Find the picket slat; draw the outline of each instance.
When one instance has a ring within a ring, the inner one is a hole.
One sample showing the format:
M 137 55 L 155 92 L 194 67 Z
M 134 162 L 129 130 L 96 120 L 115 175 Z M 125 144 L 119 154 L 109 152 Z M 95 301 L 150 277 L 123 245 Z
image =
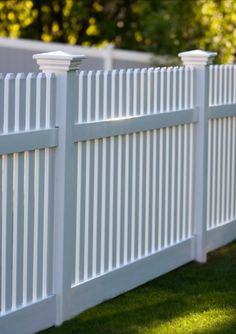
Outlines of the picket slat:
M 12 287 L 13 292 L 12 299 L 12 308 L 14 309 L 18 306 L 22 304 L 22 288 L 23 280 L 22 282 L 23 252 L 23 233 L 24 197 L 23 176 L 24 178 L 24 160 L 23 153 L 14 153 L 13 156 L 13 225 L 13 261 L 12 276 L 13 274 Z M 24 130 L 25 126 L 25 78 L 24 74 L 17 74 L 15 82 L 15 121 L 14 128 L 15 132 Z

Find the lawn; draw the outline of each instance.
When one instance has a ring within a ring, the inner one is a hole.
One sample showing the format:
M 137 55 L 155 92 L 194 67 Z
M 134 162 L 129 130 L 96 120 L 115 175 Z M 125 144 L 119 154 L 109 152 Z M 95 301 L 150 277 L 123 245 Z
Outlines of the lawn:
M 189 333 L 204 334 L 217 333 L 236 334 L 236 242 L 209 254 L 207 264 L 191 263 L 182 267 L 118 297 L 110 301 L 104 303 L 81 314 L 70 321 L 66 322 L 60 327 L 56 328 L 52 328 L 40 333 L 49 334 L 146 334 L 165 334 L 178 333 L 185 334 Z

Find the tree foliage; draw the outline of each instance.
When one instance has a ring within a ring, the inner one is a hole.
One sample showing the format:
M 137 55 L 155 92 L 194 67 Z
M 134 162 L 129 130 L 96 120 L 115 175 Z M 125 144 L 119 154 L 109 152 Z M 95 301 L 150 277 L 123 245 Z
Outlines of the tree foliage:
M 48 42 L 55 41 L 73 44 L 102 46 L 109 42 L 120 48 L 151 51 L 160 54 L 167 54 L 176 55 L 179 51 L 200 48 L 219 52 L 219 61 L 226 62 L 232 62 L 235 53 L 236 37 L 236 0 L 123 0 L 19 0 L 0 0 L 0 36 L 20 37 L 41 40 Z

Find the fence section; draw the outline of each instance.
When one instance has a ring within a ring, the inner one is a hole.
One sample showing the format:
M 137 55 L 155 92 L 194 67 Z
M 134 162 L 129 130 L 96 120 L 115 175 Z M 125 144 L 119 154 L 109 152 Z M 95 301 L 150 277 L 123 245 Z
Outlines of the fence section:
M 208 157 L 207 214 L 207 228 L 209 236 L 209 243 L 208 248 L 211 249 L 217 247 L 225 237 L 226 241 L 230 239 L 230 235 L 234 235 L 234 230 L 236 214 L 236 204 L 235 189 L 236 191 L 235 169 L 236 149 L 235 151 L 236 101 L 236 97 L 235 93 L 236 85 L 236 65 L 217 65 L 209 67 L 210 80 L 209 81 L 209 106 L 208 110 L 209 118 L 208 147 L 209 146 Z
M 53 183 L 54 155 L 52 147 L 56 145 L 55 121 L 55 76 L 42 74 L 29 74 L 26 78 L 23 73 L 16 76 L 9 74 L 0 80 L 1 109 L 0 130 L 0 206 L 1 210 L 0 219 L 0 260 L 1 264 L 0 315 L 4 317 L 0 322 L 1 333 L 8 330 L 3 326 L 10 313 L 32 304 L 42 301 L 53 295 L 52 280 L 53 200 Z M 46 323 L 52 323 L 52 303 L 50 299 L 48 311 L 50 315 L 45 318 L 51 320 Z M 46 314 L 38 314 L 39 319 L 35 323 L 36 327 Z
M 0 333 L 30 333 L 57 324 L 100 302 L 131 289 L 192 260 L 205 261 L 207 251 L 217 248 L 234 239 L 236 235 L 235 138 L 236 125 L 235 76 L 235 66 L 209 66 L 215 54 L 198 51 L 181 54 L 186 67 L 138 69 L 133 70 L 76 72 L 82 57 L 58 52 L 36 55 L 37 61 L 44 73 L 37 75 L 8 75 L 0 80 L 0 184 L 0 203 L 1 207 L 0 224 L 1 294 Z
M 78 134 L 82 140 L 77 143 L 77 203 L 75 273 L 73 281 L 75 285 L 116 269 L 192 237 L 193 161 L 193 124 L 180 125 L 191 121 L 184 117 L 193 116 L 193 69 L 185 68 L 151 69 L 120 71 L 79 73 Z M 122 124 L 131 118 L 140 118 L 144 125 L 146 115 L 156 115 L 169 112 L 177 113 L 185 109 L 185 114 L 181 114 L 174 127 L 167 119 L 164 129 L 161 125 L 161 117 L 149 123 L 144 131 L 138 131 L 137 127 L 125 129 Z M 120 127 L 120 133 L 116 136 L 106 133 L 98 134 L 94 140 L 94 123 L 98 127 L 105 123 L 108 129 L 113 124 L 114 128 L 121 117 L 123 122 Z M 87 133 L 86 140 L 80 134 Z
M 75 284 L 86 281 L 97 276 L 121 267 L 192 237 L 192 207 L 193 189 L 192 185 L 193 159 L 193 125 L 180 125 L 160 129 L 80 142 L 78 144 L 77 224 L 76 245 Z
M 225 118 L 212 119 L 209 123 L 209 145 L 208 168 L 208 204 L 207 217 L 208 229 L 212 228 L 217 226 L 234 220 L 236 216 L 235 200 L 235 157 L 236 153 L 235 148 L 235 117 L 223 117 Z

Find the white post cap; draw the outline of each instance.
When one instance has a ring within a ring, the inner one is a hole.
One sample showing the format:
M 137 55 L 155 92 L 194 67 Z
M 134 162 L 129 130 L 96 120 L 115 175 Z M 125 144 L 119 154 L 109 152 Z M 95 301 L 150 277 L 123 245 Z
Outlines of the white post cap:
M 213 61 L 217 54 L 217 52 L 208 52 L 201 50 L 191 50 L 193 51 L 182 52 L 178 54 L 182 61 L 185 66 L 190 66 L 199 67 L 208 65 L 212 64 Z
M 40 69 L 44 72 L 56 72 L 60 71 L 64 72 L 78 70 L 81 62 L 85 57 L 84 55 L 76 55 L 68 54 L 64 52 L 60 51 L 53 51 L 55 52 L 42 53 L 33 55 L 33 59 L 36 59 L 37 63 L 38 64 Z

